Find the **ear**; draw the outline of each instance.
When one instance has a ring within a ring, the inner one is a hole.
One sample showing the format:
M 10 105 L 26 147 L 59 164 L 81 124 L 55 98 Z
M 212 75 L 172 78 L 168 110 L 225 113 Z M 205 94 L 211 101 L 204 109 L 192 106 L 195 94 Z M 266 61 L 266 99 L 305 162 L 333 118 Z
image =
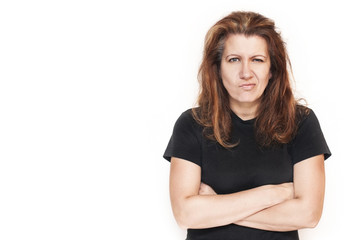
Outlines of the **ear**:
M 272 72 L 270 70 L 268 79 L 271 79 L 272 77 Z

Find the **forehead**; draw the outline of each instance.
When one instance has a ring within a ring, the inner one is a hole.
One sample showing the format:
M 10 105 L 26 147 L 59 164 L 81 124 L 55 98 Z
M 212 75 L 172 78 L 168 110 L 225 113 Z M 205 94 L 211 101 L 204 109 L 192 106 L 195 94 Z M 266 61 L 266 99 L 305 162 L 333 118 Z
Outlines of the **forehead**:
M 261 54 L 267 56 L 268 56 L 268 48 L 267 43 L 265 39 L 257 35 L 246 36 L 243 34 L 231 34 L 226 38 L 224 46 L 224 54 L 247 54 L 254 55 Z

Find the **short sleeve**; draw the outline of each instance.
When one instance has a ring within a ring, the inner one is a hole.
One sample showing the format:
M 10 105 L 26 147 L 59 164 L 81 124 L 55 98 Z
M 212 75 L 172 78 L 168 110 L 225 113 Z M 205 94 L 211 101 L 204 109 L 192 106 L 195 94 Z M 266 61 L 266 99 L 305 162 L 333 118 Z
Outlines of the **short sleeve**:
M 190 161 L 200 166 L 201 166 L 201 142 L 200 138 L 201 136 L 201 132 L 200 125 L 194 120 L 191 108 L 183 113 L 178 119 L 175 124 L 172 135 L 169 142 L 167 147 L 163 156 L 166 160 L 170 161 L 171 157 L 175 157 Z
M 301 122 L 299 126 L 298 131 L 294 139 L 291 143 L 291 151 L 290 153 L 292 158 L 293 164 L 295 164 L 301 161 L 317 155 L 324 154 L 324 158 L 325 160 L 331 156 L 331 153 L 325 139 L 318 120 L 314 112 L 310 109 L 309 114 Z

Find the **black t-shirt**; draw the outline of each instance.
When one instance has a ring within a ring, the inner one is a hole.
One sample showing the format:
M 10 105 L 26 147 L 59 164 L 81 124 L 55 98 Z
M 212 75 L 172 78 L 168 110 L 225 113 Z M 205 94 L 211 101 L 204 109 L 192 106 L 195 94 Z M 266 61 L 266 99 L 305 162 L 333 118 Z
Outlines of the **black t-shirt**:
M 317 118 L 312 110 L 300 122 L 297 134 L 290 143 L 270 148 L 260 148 L 256 142 L 254 131 L 254 119 L 245 121 L 232 112 L 232 128 L 231 139 L 235 142 L 239 141 L 237 147 L 226 149 L 216 142 L 208 139 L 202 133 L 204 128 L 193 119 L 191 108 L 182 114 L 176 121 L 171 139 L 164 154 L 164 158 L 170 161 L 172 156 L 193 162 L 201 167 L 201 181 L 210 186 L 219 194 L 227 194 L 249 189 L 268 184 L 278 184 L 293 181 L 293 165 L 308 158 L 321 154 L 327 159 L 331 154 L 323 135 Z M 232 240 L 259 240 L 263 239 L 292 240 L 298 239 L 298 231 L 280 232 L 268 231 L 231 224 L 224 226 L 202 229 L 188 229 L 187 240 L 213 239 Z

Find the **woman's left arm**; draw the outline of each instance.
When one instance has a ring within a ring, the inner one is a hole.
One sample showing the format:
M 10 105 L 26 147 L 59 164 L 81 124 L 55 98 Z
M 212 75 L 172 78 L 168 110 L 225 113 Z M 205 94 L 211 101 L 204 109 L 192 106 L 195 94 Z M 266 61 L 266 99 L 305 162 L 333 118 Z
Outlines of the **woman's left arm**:
M 275 231 L 287 231 L 296 230 L 304 228 L 312 228 L 317 225 L 321 217 L 323 205 L 325 186 L 324 154 L 312 157 L 297 163 L 294 166 L 294 191 L 295 195 L 293 199 L 283 202 L 279 204 L 263 210 L 257 213 L 235 223 L 235 224 L 259 229 Z

